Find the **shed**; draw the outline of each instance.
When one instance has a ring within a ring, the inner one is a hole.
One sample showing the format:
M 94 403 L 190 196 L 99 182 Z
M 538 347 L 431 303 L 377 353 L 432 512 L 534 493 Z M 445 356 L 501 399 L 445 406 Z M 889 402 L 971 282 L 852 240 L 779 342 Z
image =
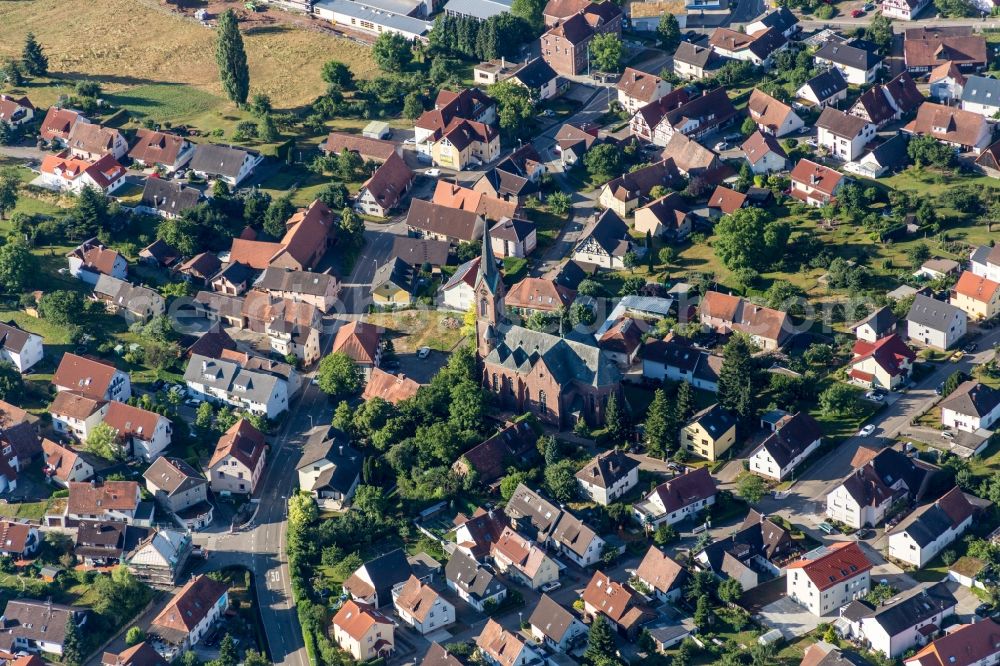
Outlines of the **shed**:
M 392 130 L 386 122 L 380 121 L 372 121 L 367 124 L 363 130 L 362 135 L 367 138 L 384 140 L 390 138 L 392 134 Z

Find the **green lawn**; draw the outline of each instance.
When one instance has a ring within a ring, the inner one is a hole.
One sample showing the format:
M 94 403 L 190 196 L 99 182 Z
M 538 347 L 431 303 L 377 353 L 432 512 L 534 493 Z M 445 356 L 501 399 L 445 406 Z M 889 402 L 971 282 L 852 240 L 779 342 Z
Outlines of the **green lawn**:
M 187 124 L 200 127 L 212 124 L 210 116 L 227 104 L 224 99 L 208 92 L 188 85 L 165 83 L 152 83 L 132 87 L 108 96 L 110 103 L 115 106 L 129 109 L 133 114 L 150 119 L 158 123 Z

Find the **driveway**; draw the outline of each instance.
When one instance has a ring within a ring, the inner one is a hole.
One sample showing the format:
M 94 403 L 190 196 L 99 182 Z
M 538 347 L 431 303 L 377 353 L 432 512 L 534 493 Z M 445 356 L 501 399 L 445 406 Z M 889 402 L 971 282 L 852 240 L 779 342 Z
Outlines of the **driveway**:
M 784 596 L 761 609 L 760 618 L 766 626 L 780 630 L 785 640 L 792 640 L 812 631 L 822 622 L 833 618 L 821 618 L 814 615 L 788 597 Z

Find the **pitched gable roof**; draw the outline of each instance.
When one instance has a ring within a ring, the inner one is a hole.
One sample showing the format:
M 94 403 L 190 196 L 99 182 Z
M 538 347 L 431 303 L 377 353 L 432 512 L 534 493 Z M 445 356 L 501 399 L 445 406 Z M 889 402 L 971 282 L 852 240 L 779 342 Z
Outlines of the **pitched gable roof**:
M 54 386 L 77 392 L 85 397 L 100 400 L 104 398 L 110 388 L 111 382 L 117 371 L 114 366 L 93 358 L 81 356 L 67 352 L 63 356 L 51 381 Z
M 828 547 L 821 547 L 804 555 L 802 559 L 787 565 L 787 569 L 801 569 L 821 592 L 835 585 L 862 574 L 873 566 L 856 542 L 840 542 Z
M 222 461 L 231 456 L 251 470 L 255 470 L 259 460 L 264 453 L 266 446 L 264 435 L 258 430 L 246 419 L 240 419 L 227 430 L 219 439 L 217 445 L 209 463 L 209 468 L 213 468 Z

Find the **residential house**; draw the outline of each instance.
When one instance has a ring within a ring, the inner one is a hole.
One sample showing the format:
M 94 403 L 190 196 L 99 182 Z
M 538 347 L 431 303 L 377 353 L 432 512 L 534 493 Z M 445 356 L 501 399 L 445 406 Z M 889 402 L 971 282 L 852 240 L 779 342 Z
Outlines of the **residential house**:
M 266 445 L 264 435 L 245 419 L 240 419 L 221 436 L 206 469 L 206 475 L 209 479 L 210 487 L 213 492 L 225 494 L 233 493 L 251 495 L 255 492 L 265 466 L 266 456 Z
M 485 226 L 484 218 L 474 212 L 434 204 L 425 200 L 413 199 L 405 220 L 410 234 L 419 237 L 449 242 L 454 245 L 464 242 L 474 242 L 482 237 Z
M 361 135 L 338 132 L 331 132 L 320 148 L 325 154 L 339 156 L 345 151 L 357 154 L 362 160 L 383 163 L 394 153 L 401 156 L 402 147 L 390 141 L 366 137 Z
M 796 97 L 818 107 L 823 107 L 836 104 L 847 99 L 848 84 L 840 69 L 831 67 L 811 78 L 796 91 Z
M 138 128 L 136 132 L 136 142 L 128 153 L 133 162 L 148 168 L 159 168 L 171 174 L 186 165 L 193 155 L 195 148 L 193 144 L 183 137 L 175 134 L 143 128 Z
M 898 133 L 879 144 L 864 154 L 860 160 L 849 162 L 844 165 L 844 170 L 870 178 L 877 178 L 889 173 L 900 171 L 909 165 L 911 161 L 908 154 L 909 134 Z
M 941 105 L 930 102 L 926 102 L 920 106 L 915 119 L 902 128 L 902 131 L 915 135 L 930 136 L 962 152 L 971 152 L 977 155 L 992 142 L 992 133 L 988 122 L 982 115 L 961 109 Z
M 477 257 L 458 266 L 453 274 L 442 286 L 443 302 L 446 307 L 462 312 L 467 312 L 475 301 L 475 293 L 474 289 L 479 270 L 480 257 Z
M 953 61 L 945 61 L 931 70 L 928 78 L 930 97 L 939 103 L 948 104 L 953 101 L 961 99 L 964 86 L 967 80 L 965 76 Z
M 751 94 L 747 106 L 747 110 L 751 119 L 756 123 L 760 132 L 777 137 L 781 137 L 799 130 L 804 126 L 804 121 L 794 112 L 790 106 L 755 88 Z
M 655 615 L 642 604 L 641 598 L 632 588 L 610 579 L 608 575 L 598 570 L 593 575 L 581 596 L 584 603 L 584 616 L 593 619 L 600 613 L 619 634 L 633 641 L 642 626 L 650 621 Z
M 960 267 L 958 262 L 950 259 L 932 258 L 922 263 L 919 269 L 913 273 L 914 277 L 924 280 L 938 280 L 957 273 Z
M 927 645 L 910 657 L 903 660 L 904 666 L 988 666 L 995 663 L 1000 655 L 1000 642 L 998 638 L 1000 627 L 995 620 L 988 618 L 971 624 L 962 625 Z
M 606 506 L 625 495 L 638 484 L 638 462 L 619 449 L 614 449 L 599 454 L 588 462 L 575 475 L 583 494 L 599 504 Z
M 336 241 L 336 218 L 333 212 L 321 201 L 317 199 L 306 207 L 297 211 L 285 223 L 286 232 L 279 242 L 268 242 L 242 237 L 233 239 L 229 261 L 243 263 L 257 270 L 263 270 L 269 267 L 284 268 L 295 270 L 311 270 L 321 261 L 329 247 Z
M 263 415 L 270 419 L 275 418 L 287 409 L 289 394 L 289 383 L 286 378 L 263 371 L 251 369 L 246 363 L 223 359 L 214 359 L 193 353 L 184 374 L 186 386 L 196 394 L 214 403 L 222 403 Z
M 403 549 L 397 548 L 364 563 L 343 584 L 344 590 L 355 600 L 379 608 L 392 604 L 392 589 L 405 581 L 413 574 L 413 569 Z
M 781 482 L 793 474 L 795 469 L 819 447 L 822 441 L 822 432 L 818 423 L 807 412 L 801 411 L 793 415 L 785 415 L 778 421 L 773 431 L 749 456 L 749 467 L 750 471 L 770 479 Z
M 800 560 L 787 564 L 786 587 L 788 597 L 805 608 L 815 616 L 821 617 L 829 615 L 851 601 L 862 597 L 869 592 L 872 564 L 856 542 L 839 542 L 830 546 L 822 546 L 806 554 Z
M 802 201 L 808 205 L 818 207 L 826 205 L 833 201 L 846 180 L 844 176 L 834 169 L 824 166 L 807 159 L 801 159 L 791 172 L 791 196 Z
M 849 113 L 870 122 L 880 129 L 890 122 L 901 118 L 905 115 L 916 111 L 925 100 L 909 73 L 904 71 L 888 83 L 874 86 L 863 93 L 851 108 Z
M 506 527 L 491 545 L 490 554 L 499 572 L 534 590 L 559 579 L 559 568 L 555 561 L 547 555 L 541 547 L 522 536 L 510 527 Z
M 0 121 L 5 122 L 13 127 L 18 127 L 30 122 L 34 118 L 35 112 L 35 108 L 27 97 L 15 98 L 5 94 L 0 94 Z
M 975 275 L 984 277 L 994 282 L 1000 282 L 1000 247 L 993 247 L 986 245 L 974 248 L 970 253 L 969 264 L 969 268 Z
M 593 264 L 612 270 L 625 268 L 624 262 L 626 253 L 635 253 L 637 247 L 631 238 L 628 227 L 613 209 L 608 208 L 600 213 L 595 220 L 583 231 L 581 240 L 577 242 L 573 256 L 575 260 Z
M 490 230 L 491 242 L 495 256 L 501 259 L 509 257 L 524 258 L 531 254 L 537 246 L 537 232 L 535 223 L 521 219 L 514 219 L 503 217 Z
M 32 557 L 37 551 L 41 542 L 38 529 L 34 526 L 27 523 L 4 520 L 0 522 L 0 554 L 15 560 L 22 560 Z
M 709 197 L 706 205 L 710 218 L 715 219 L 725 215 L 731 214 L 744 207 L 748 204 L 748 199 L 747 195 L 722 185 L 718 185 Z
M 703 178 L 708 181 L 715 182 L 729 176 L 732 173 L 715 152 L 704 147 L 696 141 L 680 133 L 674 133 L 670 138 L 661 154 L 661 158 L 672 160 L 677 170 L 690 179 Z
M 196 188 L 177 181 L 150 177 L 145 180 L 142 196 L 136 210 L 145 213 L 171 219 L 179 218 L 184 212 L 197 206 L 201 197 L 201 192 Z
M 31 184 L 58 192 L 69 192 L 78 194 L 86 188 L 92 188 L 106 195 L 110 195 L 125 183 L 126 170 L 112 155 L 106 155 L 93 161 L 73 157 L 64 152 L 59 154 L 49 154 L 44 156 L 39 167 L 39 175 Z
M 75 521 L 89 520 L 94 521 L 119 522 L 130 524 L 137 524 L 149 521 L 144 512 L 146 507 L 140 507 L 140 485 L 134 481 L 112 481 L 71 482 L 68 485 L 69 494 L 64 516 L 66 520 Z
M 693 217 L 687 210 L 688 206 L 677 192 L 672 192 L 635 210 L 634 228 L 637 232 L 663 238 L 668 242 L 681 242 L 691 233 L 693 226 Z
M 869 450 L 862 450 L 864 463 L 858 466 L 837 486 L 827 496 L 827 516 L 856 529 L 878 525 L 897 501 L 921 499 L 931 478 L 937 470 L 934 466 L 908 457 L 899 451 L 890 448 L 882 450 L 872 457 Z
M 1000 418 L 1000 390 L 969 379 L 961 384 L 940 403 L 942 426 L 968 432 L 976 432 L 981 429 L 990 431 Z
M 128 374 L 100 360 L 67 352 L 63 356 L 52 378 L 51 382 L 58 392 L 71 391 L 95 400 L 108 400 L 127 401 L 131 396 L 130 378 Z
M 331 353 L 343 353 L 349 356 L 354 362 L 366 375 L 370 374 L 371 370 L 378 367 L 381 359 L 381 332 L 378 326 L 358 320 L 353 320 L 342 325 L 338 330 L 331 348 Z
M 329 312 L 339 300 L 340 284 L 333 274 L 275 268 L 267 268 L 253 284 L 254 288 L 264 291 L 276 298 L 307 303 L 324 313 Z
M 627 66 L 616 85 L 618 100 L 626 112 L 633 115 L 643 106 L 659 99 L 669 93 L 672 88 L 671 84 L 657 76 Z
M 520 216 L 520 207 L 517 201 L 509 201 L 443 180 L 438 180 L 432 201 L 433 204 L 474 212 L 489 220 L 498 220 Z
M 928 72 L 946 62 L 951 62 L 964 72 L 983 70 L 988 61 L 986 40 L 983 36 L 974 34 L 972 26 L 937 26 L 939 27 L 911 28 L 904 31 L 904 60 L 907 70 L 916 73 Z
M 168 666 L 168 662 L 157 652 L 150 642 L 143 640 L 142 642 L 127 648 L 117 654 L 104 652 L 101 659 L 102 666 Z
M 118 314 L 130 324 L 138 322 L 143 323 L 154 317 L 163 315 L 165 311 L 165 299 L 154 290 L 147 287 L 133 285 L 126 281 L 108 275 L 100 274 L 92 294 L 94 300 L 104 303 L 107 311 L 112 314 Z
M 526 277 L 512 285 L 506 296 L 505 301 L 509 311 L 520 315 L 525 319 L 535 312 L 553 314 L 569 309 L 576 297 L 576 291 L 558 285 L 553 280 L 541 278 Z
M 437 240 L 421 238 L 414 238 L 407 236 L 394 236 L 390 257 L 397 256 L 413 266 L 418 267 L 430 266 L 431 270 L 438 269 L 448 263 L 450 247 L 447 242 Z
M 506 598 L 507 588 L 500 579 L 470 556 L 460 550 L 456 550 L 451 556 L 445 568 L 446 583 L 448 588 L 455 592 L 460 598 L 481 613 L 489 607 L 499 604 Z
M 423 636 L 455 622 L 455 607 L 428 584 L 421 581 L 412 574 L 408 580 L 392 590 L 393 601 L 396 612 L 402 621 L 409 625 Z
M 67 254 L 69 272 L 74 277 L 94 286 L 101 274 L 124 280 L 127 276 L 127 260 L 116 251 L 106 247 L 95 238 L 86 241 Z
M 390 656 L 394 650 L 394 632 L 395 626 L 392 620 L 371 605 L 353 600 L 348 599 L 332 619 L 332 634 L 334 642 L 359 662 Z
M 760 131 L 756 131 L 740 146 L 753 174 L 767 174 L 786 170 L 788 161 L 787 154 L 773 135 L 764 133 Z
M 355 210 L 361 213 L 384 218 L 389 216 L 394 209 L 398 208 L 404 196 L 413 183 L 414 175 L 412 171 L 398 154 L 393 152 L 388 157 L 363 184 L 356 197 L 354 205 Z
M 843 609 L 839 625 L 847 629 L 846 636 L 868 646 L 871 650 L 891 659 L 897 658 L 914 647 L 924 646 L 939 629 L 947 618 L 954 615 L 958 601 L 943 582 L 925 585 L 909 593 L 902 599 L 897 598 L 875 608 L 863 601 L 855 601 Z
M 701 325 L 720 333 L 735 331 L 749 335 L 756 345 L 765 350 L 774 350 L 782 347 L 791 333 L 792 326 L 787 313 L 757 305 L 742 298 L 710 290 L 702 298 L 699 309 Z
M 611 360 L 624 369 L 629 368 L 636 360 L 639 351 L 643 344 L 643 335 L 651 328 L 647 322 L 629 317 L 621 317 L 613 322 L 597 339 L 598 346 Z
M 151 622 L 148 633 L 174 646 L 180 651 L 191 649 L 201 641 L 222 617 L 228 608 L 229 602 L 229 586 L 205 575 L 197 575 L 176 593 L 167 605 Z
M 491 618 L 486 623 L 481 633 L 476 638 L 477 654 L 482 663 L 492 666 L 525 666 L 541 661 L 541 655 L 517 634 L 504 628 L 497 622 Z
M 845 113 L 832 107 L 825 107 L 816 123 L 817 131 L 817 143 L 833 157 L 846 161 L 855 160 L 863 154 L 865 147 L 876 135 L 876 126 L 863 118 Z
M 647 201 L 655 187 L 669 188 L 680 181 L 679 171 L 674 161 L 668 158 L 654 163 L 613 179 L 604 185 L 599 196 L 600 205 L 616 214 L 616 219 L 627 217 L 636 208 Z M 599 263 L 597 260 L 590 263 Z
M 83 482 L 94 476 L 94 467 L 76 452 L 71 449 L 46 438 L 42 440 L 42 447 L 44 458 L 43 475 L 54 483 L 67 489 L 71 482 Z
M 724 88 L 719 87 L 712 90 L 703 91 L 702 95 L 692 98 L 678 107 L 665 113 L 662 118 L 652 129 L 652 143 L 664 147 L 673 133 L 679 132 L 697 140 L 726 126 L 739 115 Z
M 744 522 L 733 534 L 712 542 L 694 556 L 695 566 L 722 579 L 733 579 L 738 581 L 744 590 L 750 590 L 780 574 L 782 561 L 788 558 L 796 547 L 790 533 L 778 524 L 755 511 L 751 510 Z
M 518 528 L 535 531 L 535 538 L 539 543 L 553 545 L 564 555 L 582 567 L 593 565 L 599 561 L 606 543 L 592 529 L 570 513 L 560 509 L 537 492 L 532 490 L 523 484 L 519 484 L 504 509 L 507 515 Z
M 642 525 L 652 528 L 662 524 L 673 525 L 687 518 L 696 516 L 715 502 L 717 490 L 713 479 L 709 473 L 707 466 L 687 471 L 659 485 L 633 506 L 634 515 Z
M 109 155 L 116 160 L 123 159 L 128 151 L 128 143 L 124 136 L 117 130 L 112 128 L 94 124 L 77 122 L 73 124 L 66 142 L 72 156 L 79 159 L 93 161 Z
M 463 453 L 452 466 L 452 470 L 460 477 L 473 473 L 480 484 L 491 486 L 505 475 L 508 467 L 529 462 L 533 459 L 537 448 L 538 434 L 528 421 L 522 420 L 505 425 L 495 434 Z
M 814 53 L 814 62 L 817 68 L 835 68 L 839 70 L 849 84 L 861 86 L 873 83 L 883 64 L 882 58 L 872 51 L 857 45 L 830 40 L 821 45 Z
M 966 334 L 968 316 L 965 311 L 953 305 L 939 301 L 922 294 L 917 294 L 907 316 L 907 335 L 910 340 L 935 349 L 944 350 L 951 348 Z
M 978 512 L 968 497 L 957 486 L 933 503 L 925 505 L 917 509 L 905 517 L 888 535 L 888 556 L 920 569 L 925 566 L 966 531 Z
M 493 125 L 496 121 L 496 102 L 477 88 L 468 88 L 457 92 L 446 90 L 439 91 L 433 109 L 424 112 L 414 123 L 415 139 L 418 151 L 430 157 L 435 141 L 440 139 L 445 129 L 458 120 L 464 119 L 483 125 Z
M 586 126 L 579 126 L 569 123 L 564 123 L 558 130 L 555 137 L 555 150 L 560 156 L 560 162 L 563 167 L 570 167 L 581 161 L 586 153 L 598 140 L 596 130 L 587 131 Z
M 880 7 L 883 15 L 890 19 L 913 20 L 929 5 L 931 4 L 931 0 L 881 0 Z
M 687 578 L 687 572 L 682 566 L 655 546 L 651 545 L 634 573 L 635 580 L 647 589 L 649 594 L 664 602 L 671 602 L 679 598 L 682 592 L 682 588 Z
M 589 45 L 595 35 L 607 33 L 621 34 L 622 10 L 609 2 L 604 2 L 599 5 L 591 4 L 596 11 L 589 13 L 585 11 L 573 14 L 549 28 L 540 38 L 541 57 L 560 75 L 575 76 L 590 73 L 589 55 Z
M 70 621 L 76 624 L 79 630 L 83 629 L 88 617 L 88 610 L 82 607 L 53 604 L 50 599 L 45 601 L 25 598 L 8 600 L 0 618 L 3 620 L 0 630 L 0 645 L 6 653 L 24 652 L 62 655 Z
M 698 412 L 681 428 L 680 443 L 689 454 L 712 461 L 719 459 L 736 441 L 736 417 L 733 413 L 716 403 Z
M 194 530 L 203 528 L 211 523 L 214 509 L 208 500 L 208 483 L 204 476 L 182 459 L 171 457 L 161 456 L 156 458 L 143 474 L 146 487 L 150 494 L 186 528 Z
M 872 342 L 857 339 L 852 350 L 853 358 L 848 364 L 848 377 L 850 381 L 868 388 L 879 388 L 893 391 L 909 381 L 912 365 L 916 358 L 916 354 L 902 339 L 899 335 L 892 334 Z
M 251 174 L 256 167 L 263 161 L 263 155 L 253 150 L 209 143 L 199 143 L 196 147 L 190 162 L 190 169 L 202 178 L 221 181 L 231 187 L 236 187 Z
M 463 666 L 463 662 L 450 653 L 437 642 L 431 642 L 430 646 L 421 663 L 427 666 Z
M 118 522 L 82 521 L 77 525 L 75 544 L 73 554 L 86 565 L 92 567 L 107 567 L 120 565 L 124 552 L 130 549 L 150 532 L 147 528 L 135 527 Z
M 752 22 L 746 25 L 746 32 L 752 34 L 768 29 L 775 29 L 787 38 L 792 38 L 792 36 L 801 30 L 798 20 L 789 9 L 782 7 L 766 12 Z
M 0 322 L 0 360 L 9 362 L 21 373 L 25 373 L 44 357 L 43 338 L 36 334 L 28 332 L 19 327 L 13 320 L 7 323 Z
M 203 284 L 207 284 L 210 278 L 218 272 L 222 264 L 218 257 L 214 253 L 203 252 L 182 263 L 177 269 L 178 273 L 188 280 L 196 280 Z
M 553 68 L 542 58 L 536 57 L 515 69 L 505 80 L 509 80 L 522 86 L 530 91 L 532 99 L 538 102 L 556 97 L 559 91 L 559 77 Z
M 529 196 L 538 194 L 541 179 L 546 171 L 545 163 L 531 143 L 527 143 L 515 150 L 482 175 L 473 185 L 473 190 L 491 198 L 515 203 L 520 207 Z
M 367 380 L 362 395 L 362 400 L 367 401 L 378 398 L 395 405 L 404 400 L 414 397 L 421 385 L 414 380 L 407 377 L 403 374 L 395 375 L 384 371 L 378 368 L 373 368 Z
M 417 272 L 415 268 L 398 257 L 394 257 L 377 268 L 373 277 L 370 290 L 374 304 L 379 306 L 388 307 L 409 305 L 413 300 L 415 296 Z
M 728 60 L 719 55 L 712 46 L 702 46 L 686 41 L 681 41 L 678 46 L 673 56 L 673 74 L 684 80 L 702 80 L 711 75 Z
M 887 305 L 876 310 L 860 321 L 851 328 L 857 340 L 874 343 L 883 338 L 896 333 L 898 320 Z
M 949 303 L 964 311 L 971 320 L 991 319 L 1000 313 L 1000 283 L 975 274 L 970 271 L 964 271 L 952 290 Z
M 693 347 L 690 342 L 671 333 L 663 340 L 652 340 L 646 343 L 643 352 L 643 377 L 655 380 L 684 381 L 699 389 L 712 392 L 718 392 L 718 380 L 721 369 L 722 357 Z
M 730 59 L 749 62 L 759 67 L 770 67 L 774 53 L 786 47 L 788 42 L 787 38 L 777 29 L 767 28 L 753 33 L 741 32 L 727 28 L 720 27 L 715 29 L 709 39 L 709 44 L 719 55 Z
M 685 87 L 679 87 L 658 100 L 641 107 L 632 118 L 630 122 L 630 135 L 665 147 L 673 131 L 666 119 L 668 113 L 677 109 L 684 104 L 689 101 L 690 97 Z
M 502 532 L 511 524 L 506 514 L 501 511 L 492 509 L 488 510 L 478 506 L 471 517 L 459 513 L 454 520 L 456 549 L 478 561 L 484 561 L 489 556 L 492 544 L 498 540 Z
M 149 531 L 148 536 L 141 540 L 132 550 L 125 553 L 123 559 L 130 572 L 139 580 L 155 587 L 168 589 L 175 586 L 184 570 L 187 560 L 194 550 L 190 533 L 177 530 L 158 528 Z
M 575 645 L 580 642 L 589 630 L 573 613 L 562 606 L 548 595 L 543 593 L 528 619 L 529 628 L 532 636 L 538 643 L 558 652 L 566 653 Z
M 91 123 L 88 119 L 78 112 L 56 106 L 50 106 L 39 129 L 39 137 L 53 145 L 65 145 L 70 135 L 72 128 L 78 123 Z
M 116 433 L 119 447 L 131 457 L 140 458 L 148 462 L 154 460 L 171 442 L 172 422 L 160 414 L 118 401 L 110 401 L 102 421 Z
M 319 507 L 326 510 L 342 510 L 349 505 L 360 482 L 362 465 L 365 456 L 347 444 L 347 436 L 336 430 L 331 437 L 324 432 L 308 440 L 296 467 L 300 491 L 308 493 L 315 498 Z
M 993 118 L 1000 110 L 1000 80 L 994 78 L 975 75 L 969 75 L 963 87 L 961 98 L 961 109 L 979 114 L 989 119 Z

